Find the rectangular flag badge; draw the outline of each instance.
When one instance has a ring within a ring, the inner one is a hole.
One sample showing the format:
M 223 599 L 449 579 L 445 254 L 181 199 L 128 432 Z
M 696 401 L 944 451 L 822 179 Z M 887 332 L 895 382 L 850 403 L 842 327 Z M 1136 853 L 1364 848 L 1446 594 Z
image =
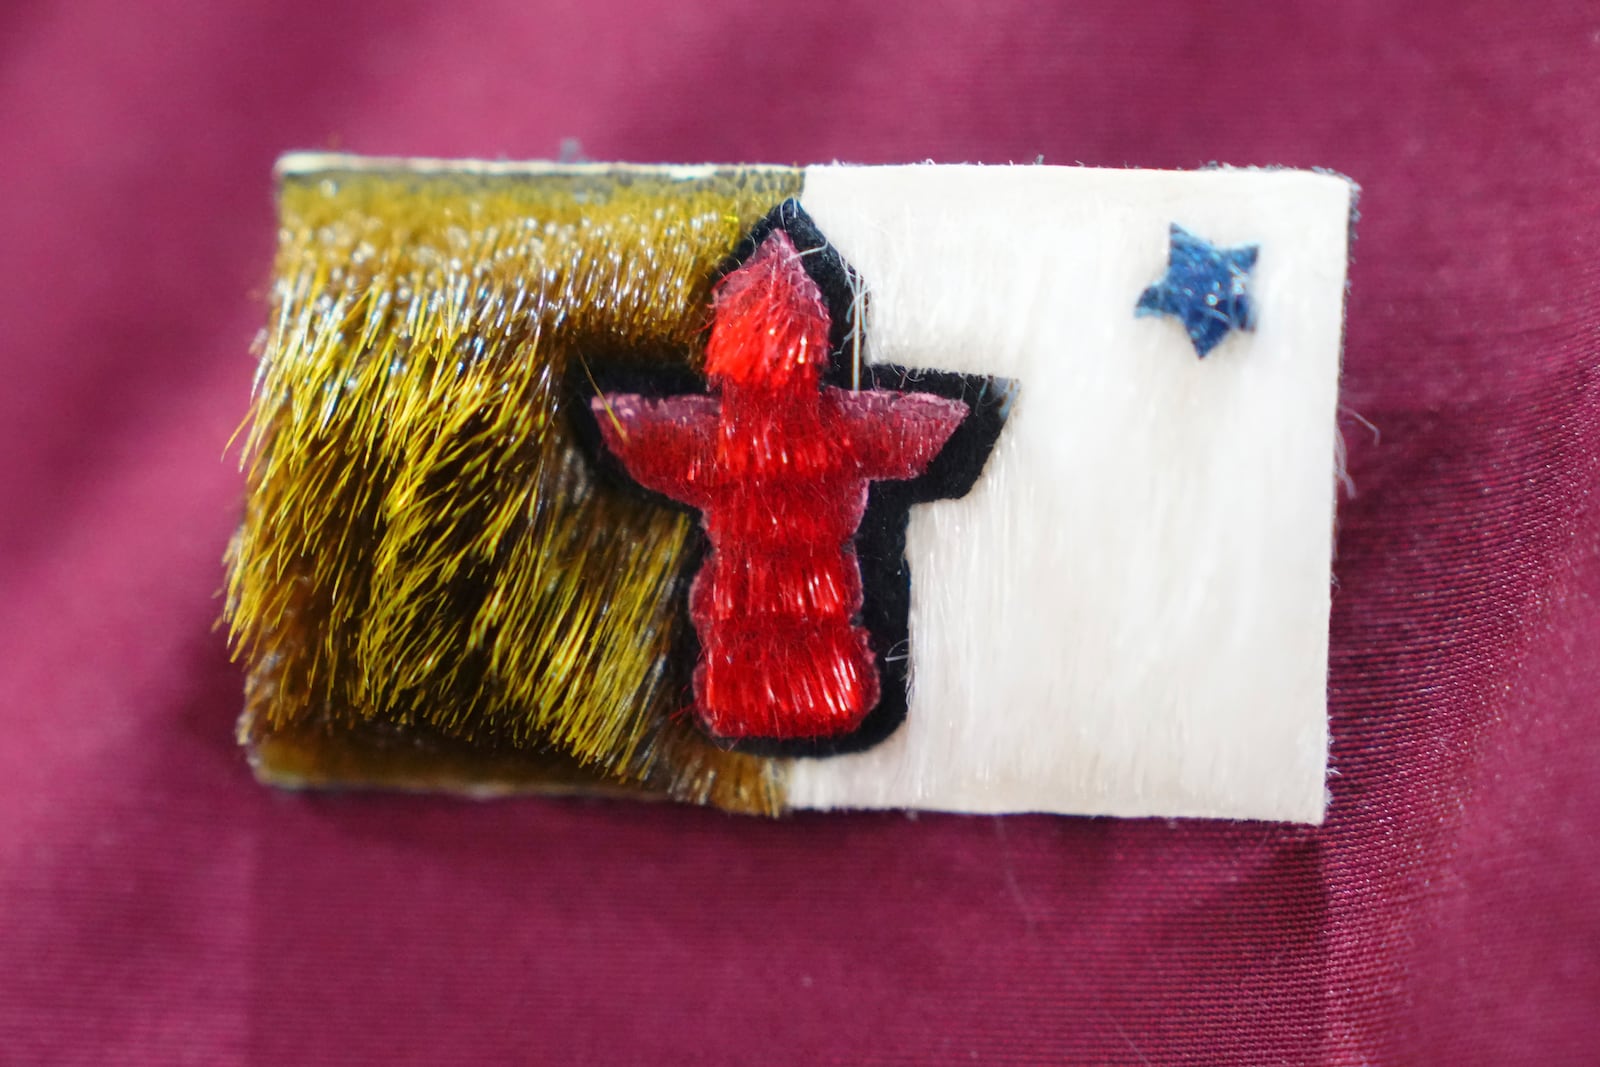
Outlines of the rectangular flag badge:
M 295 154 L 279 162 L 280 246 L 245 449 L 249 498 L 229 559 L 227 618 L 248 678 L 240 735 L 262 780 L 284 786 L 371 786 L 490 794 L 537 791 L 662 796 L 745 812 L 853 808 L 1322 820 L 1327 766 L 1326 676 L 1337 443 L 1335 422 L 1352 184 L 1334 175 L 1283 170 L 1119 171 L 1040 166 L 698 167 L 452 163 Z

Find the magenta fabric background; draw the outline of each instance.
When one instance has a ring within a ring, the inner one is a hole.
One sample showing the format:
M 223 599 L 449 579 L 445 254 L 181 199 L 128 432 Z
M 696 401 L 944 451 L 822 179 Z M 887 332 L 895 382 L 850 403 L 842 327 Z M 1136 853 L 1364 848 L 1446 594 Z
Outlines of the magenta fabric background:
M 1600 285 L 1600 7 L 1592 3 L 1023 3 L 735 4 L 602 0 L 571 4 L 13 2 L 0 16 L 0 1063 L 423 1063 L 1591 1063 L 1600 1060 L 1600 786 Z M 774 823 L 666 807 L 533 800 L 489 805 L 388 796 L 291 796 L 258 788 L 230 739 L 242 684 L 215 629 L 221 553 L 240 504 L 241 478 L 222 450 L 245 407 L 274 238 L 269 167 L 283 149 L 329 147 L 373 153 L 548 158 L 570 136 L 594 159 L 764 161 L 1025 161 L 1188 168 L 1210 162 L 1334 167 L 1364 186 L 1350 300 L 1343 422 L 1355 491 L 1342 499 L 1332 655 L 1334 803 L 1327 828 L 1022 817 L 801 816 Z

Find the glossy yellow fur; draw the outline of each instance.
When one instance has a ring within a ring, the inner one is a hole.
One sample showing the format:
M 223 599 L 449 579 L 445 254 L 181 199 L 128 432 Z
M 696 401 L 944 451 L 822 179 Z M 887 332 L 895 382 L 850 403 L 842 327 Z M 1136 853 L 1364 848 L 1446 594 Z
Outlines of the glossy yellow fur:
M 729 170 L 688 178 L 659 171 L 575 169 L 513 174 L 352 167 L 286 173 L 280 185 L 280 235 L 268 325 L 244 444 L 249 494 L 244 520 L 230 550 L 226 617 L 249 677 L 240 737 L 256 749 L 265 778 L 313 782 L 413 784 L 382 752 L 450 751 L 446 788 L 482 787 L 524 753 L 531 783 L 551 761 L 598 785 L 641 789 L 741 810 L 776 811 L 783 803 L 777 764 L 724 752 L 703 741 L 681 716 L 683 674 L 668 661 L 679 623 L 675 598 L 690 519 L 596 482 L 568 427 L 571 384 L 595 352 L 693 366 L 698 357 L 712 271 L 748 228 L 800 185 L 797 170 Z

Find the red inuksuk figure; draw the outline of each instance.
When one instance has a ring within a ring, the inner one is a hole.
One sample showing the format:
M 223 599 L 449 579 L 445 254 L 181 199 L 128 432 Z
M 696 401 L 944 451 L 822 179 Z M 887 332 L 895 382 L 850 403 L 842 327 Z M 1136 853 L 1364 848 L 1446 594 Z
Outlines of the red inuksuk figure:
M 710 549 L 691 587 L 688 607 L 702 647 L 694 678 L 695 712 L 709 734 L 726 739 L 820 740 L 852 733 L 880 699 L 879 673 L 866 629 L 861 626 L 862 580 L 854 544 L 872 481 L 915 478 L 928 467 L 969 412 L 967 403 L 926 393 L 846 389 L 828 385 L 830 317 L 821 290 L 806 271 L 790 236 L 776 228 L 745 263 L 718 283 L 705 366 L 708 394 L 655 397 L 621 394 L 596 397 L 592 403 L 605 445 L 640 485 L 700 509 Z

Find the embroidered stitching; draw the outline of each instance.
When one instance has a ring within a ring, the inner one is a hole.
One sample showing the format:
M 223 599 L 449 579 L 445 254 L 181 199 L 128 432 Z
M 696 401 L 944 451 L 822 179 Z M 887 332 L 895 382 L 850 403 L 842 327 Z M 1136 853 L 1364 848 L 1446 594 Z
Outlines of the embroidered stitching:
M 717 283 L 705 365 L 708 393 L 664 396 L 602 392 L 589 403 L 603 444 L 639 486 L 699 510 L 709 545 L 689 590 L 688 607 L 700 645 L 693 681 L 695 715 L 706 732 L 725 742 L 805 752 L 857 747 L 887 735 L 904 715 L 904 663 L 885 673 L 886 654 L 903 640 L 905 597 L 890 609 L 886 634 L 874 634 L 863 578 L 862 556 L 893 563 L 888 600 L 895 582 L 905 591 L 904 526 L 910 502 L 966 492 L 991 448 L 1004 414 L 990 380 L 932 374 L 930 388 L 877 388 L 877 367 L 859 392 L 831 380 L 842 376 L 831 355 L 850 334 L 829 310 L 849 272 L 792 201 L 750 236 L 754 251 Z M 975 409 L 981 413 L 966 443 L 968 469 L 939 491 L 931 484 L 883 497 L 873 517 L 873 488 L 895 484 L 910 488 L 931 469 Z M 854 745 L 846 743 L 885 702 L 893 719 Z M 831 302 L 810 272 L 811 267 L 836 289 Z
M 1162 279 L 1144 290 L 1135 306 L 1137 316 L 1169 315 L 1180 319 L 1199 357 L 1204 358 L 1233 330 L 1253 331 L 1255 324 L 1255 310 L 1248 290 L 1249 276 L 1260 252 L 1257 244 L 1222 249 L 1175 223 L 1170 226 L 1168 270 Z

